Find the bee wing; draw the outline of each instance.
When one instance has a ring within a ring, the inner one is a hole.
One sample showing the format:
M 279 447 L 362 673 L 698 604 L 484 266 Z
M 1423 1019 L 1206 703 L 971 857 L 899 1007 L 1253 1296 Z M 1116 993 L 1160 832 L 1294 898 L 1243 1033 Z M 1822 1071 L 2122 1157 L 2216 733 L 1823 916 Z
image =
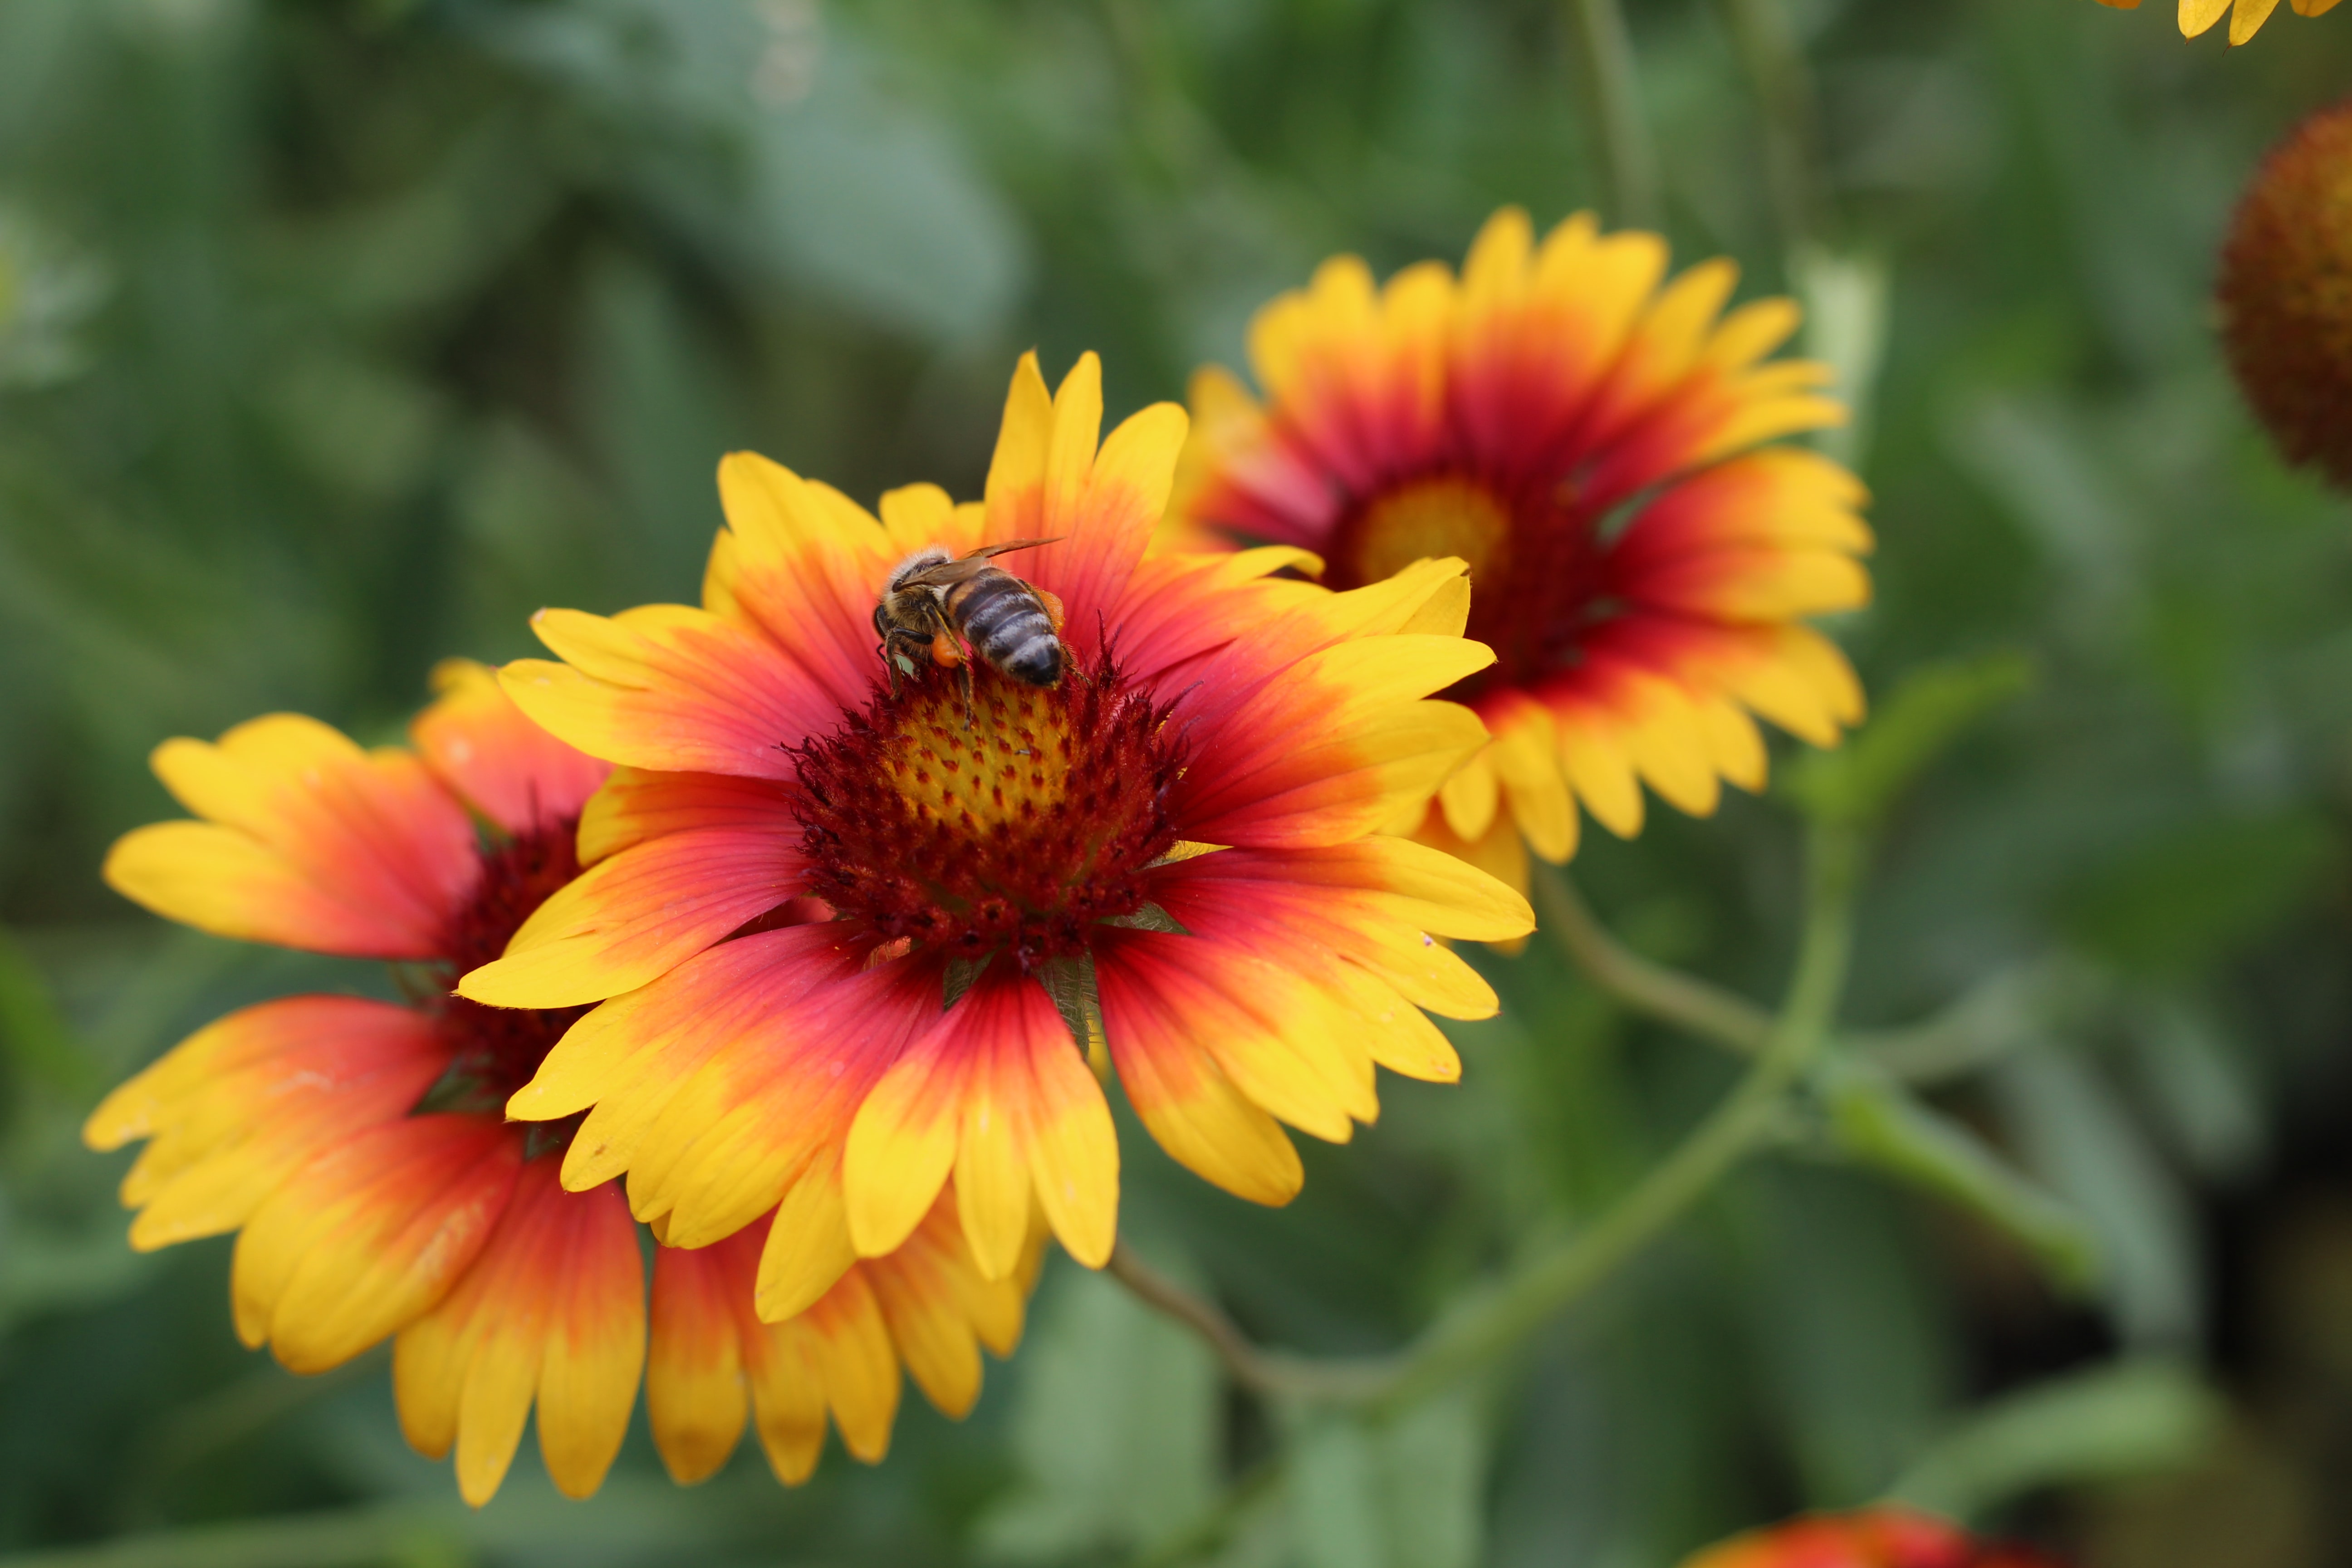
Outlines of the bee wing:
M 1052 538 L 1024 539 L 983 546 L 954 560 L 942 562 L 908 574 L 898 582 L 903 588 L 948 588 L 974 575 L 988 563 L 990 557 L 1007 552 L 1029 549 L 1058 542 L 1059 536 Z

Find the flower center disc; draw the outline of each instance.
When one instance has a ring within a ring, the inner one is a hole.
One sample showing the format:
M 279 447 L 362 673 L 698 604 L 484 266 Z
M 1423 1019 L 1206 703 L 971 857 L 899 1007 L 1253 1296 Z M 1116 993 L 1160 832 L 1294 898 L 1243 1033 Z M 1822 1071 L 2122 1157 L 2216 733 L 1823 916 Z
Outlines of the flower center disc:
M 1468 565 L 1473 595 L 1466 635 L 1493 647 L 1498 663 L 1441 694 L 1455 700 L 1469 700 L 1496 684 L 1527 684 L 1576 660 L 1580 639 L 1594 619 L 1608 613 L 1594 589 L 1595 522 L 1576 505 L 1570 486 L 1546 480 L 1505 485 L 1483 477 L 1441 472 L 1402 481 L 1364 500 L 1341 524 L 1327 584 L 1340 590 L 1380 582 L 1419 559 L 1460 556 Z
M 467 903 L 455 915 L 444 938 L 445 957 L 439 966 L 442 989 L 428 1004 L 452 1052 L 452 1066 L 417 1110 L 498 1112 L 509 1097 L 534 1076 L 547 1053 L 586 1007 L 539 1010 L 487 1006 L 454 994 L 457 977 L 502 955 L 512 934 L 546 898 L 577 876 L 576 817 L 569 817 L 485 849 L 479 878 Z
M 1075 671 L 1054 689 L 1038 689 L 975 665 L 969 727 L 961 676 L 937 668 L 877 695 L 864 712 L 847 714 L 842 731 L 802 749 L 793 801 L 814 870 L 808 890 L 887 942 L 901 939 L 972 959 L 1008 946 L 1023 967 L 1082 950 L 1093 923 L 1134 912 L 1146 901 L 1139 874 L 1176 842 L 1167 796 L 1181 768 L 1181 747 L 1147 694 L 1131 688 L 1106 657 L 1092 671 Z
M 1371 500 L 1357 522 L 1349 555 L 1358 579 L 1365 583 L 1381 582 L 1421 558 L 1457 556 L 1465 560 L 1474 579 L 1502 574 L 1509 565 L 1512 528 L 1510 512 L 1486 487 L 1461 478 L 1441 477 L 1412 482 Z

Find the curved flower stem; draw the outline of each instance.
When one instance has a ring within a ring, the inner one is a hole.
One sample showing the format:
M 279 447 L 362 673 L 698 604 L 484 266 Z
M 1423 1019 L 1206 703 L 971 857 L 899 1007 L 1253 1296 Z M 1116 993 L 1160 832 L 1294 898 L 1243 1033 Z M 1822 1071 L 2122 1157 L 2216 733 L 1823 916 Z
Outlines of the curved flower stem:
M 1810 68 L 1781 0 L 1723 0 L 1735 46 L 1752 83 L 1760 108 L 1767 178 L 1784 246 L 1793 255 L 1816 241 L 1828 216 L 1828 200 L 1821 173 L 1818 100 Z
M 1585 120 L 1601 163 L 1611 218 L 1620 225 L 1655 229 L 1661 219 L 1656 155 L 1641 105 L 1635 58 L 1619 0 L 1569 0 L 1568 7 L 1583 75 Z
M 1108 1269 L 1143 1301 L 1202 1335 L 1237 1382 L 1265 1397 L 1355 1405 L 1380 1414 L 1409 1405 L 1510 1352 L 1604 1279 L 1692 1208 L 1725 1173 L 1779 1133 L 1790 1089 L 1803 1078 L 1829 1035 L 1845 980 L 1852 942 L 1853 899 L 1861 859 L 1861 841 L 1846 829 L 1822 825 L 1810 841 L 1806 925 L 1787 1000 L 1738 1085 L 1668 1155 L 1593 1224 L 1523 1258 L 1501 1282 L 1432 1328 L 1400 1355 L 1381 1362 L 1321 1362 L 1271 1353 L 1255 1347 L 1221 1310 L 1142 1265 L 1122 1243 L 1115 1250 Z
M 1563 871 L 1538 861 L 1532 883 L 1543 929 L 1579 969 L 1629 1007 L 1751 1056 L 1763 1049 L 1774 1027 L 1770 1015 L 1744 998 L 1707 982 L 1653 963 L 1624 946 L 1604 928 Z
M 1852 902 L 1860 860 L 1860 843 L 1843 829 L 1816 826 L 1811 845 L 1806 925 L 1790 992 L 1753 1064 L 1734 1089 L 1657 1165 L 1592 1225 L 1524 1260 L 1496 1290 L 1424 1334 L 1373 1403 L 1391 1409 L 1410 1403 L 1509 1351 L 1605 1279 L 1697 1203 L 1730 1168 L 1778 1134 L 1789 1090 L 1801 1079 L 1828 1037 L 1843 987 L 1852 943 Z
M 1331 1360 L 1290 1356 L 1260 1349 L 1215 1305 L 1167 1278 L 1140 1258 L 1121 1237 L 1104 1269 L 1143 1302 L 1197 1333 L 1210 1347 L 1236 1383 L 1264 1396 L 1315 1403 L 1359 1403 L 1377 1393 L 1385 1382 L 1382 1363 Z

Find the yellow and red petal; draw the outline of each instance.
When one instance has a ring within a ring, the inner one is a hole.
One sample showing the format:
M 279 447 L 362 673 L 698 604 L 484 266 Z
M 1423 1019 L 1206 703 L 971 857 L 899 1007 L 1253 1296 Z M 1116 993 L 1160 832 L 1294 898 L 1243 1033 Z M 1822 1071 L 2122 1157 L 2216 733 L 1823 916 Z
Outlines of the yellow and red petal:
M 800 894 L 805 868 L 788 816 L 776 825 L 701 827 L 649 839 L 602 860 L 547 899 L 514 934 L 504 957 L 462 976 L 457 990 L 470 999 L 497 1006 L 553 1008 L 599 1001 L 653 981 L 742 926 Z
M 1323 605 L 1332 597 L 1312 583 L 1275 575 L 1286 569 L 1308 573 L 1319 570 L 1319 562 L 1306 552 L 1283 546 L 1214 554 L 1156 554 L 1140 565 L 1120 601 L 1106 618 L 1113 627 L 1121 666 L 1134 678 L 1182 688 L 1192 668 L 1212 660 L 1241 633 Z M 1276 659 L 1270 653 L 1258 662 L 1271 666 Z
M 1092 353 L 1082 354 L 1055 394 L 1048 395 L 1034 353 L 1024 355 L 1016 369 L 986 485 L 984 539 L 1047 538 L 1057 542 L 1024 553 L 1018 574 L 1057 595 L 1074 612 L 1066 638 L 1089 654 L 1099 632 L 1090 613 L 1115 605 L 1144 554 L 1165 506 L 1188 423 L 1183 409 L 1171 404 L 1154 405 L 1126 420 L 1097 446 L 1102 411 L 1099 362 Z
M 761 1252 L 753 1293 L 754 1311 L 762 1321 L 780 1322 L 808 1308 L 858 1261 L 849 1232 L 840 1157 L 837 1152 L 815 1156 L 784 1192 Z
M 450 1050 L 430 1020 L 412 1009 L 347 996 L 297 996 L 244 1008 L 199 1031 L 108 1096 L 84 1125 L 85 1142 L 108 1150 L 140 1138 L 150 1141 L 123 1184 L 122 1201 L 142 1211 L 131 1226 L 131 1244 L 142 1250 L 236 1228 L 312 1157 L 368 1128 L 401 1119 L 448 1065 Z
M 1716 805 L 1717 779 L 1755 790 L 1763 781 L 1765 753 L 1747 714 L 1764 718 L 1818 745 L 1832 745 L 1863 714 L 1863 694 L 1850 666 L 1832 643 L 1801 624 L 1729 625 L 1701 619 L 1660 615 L 1625 620 L 1593 633 L 1585 664 L 1540 686 L 1531 695 L 1551 710 L 1558 731 L 1562 774 L 1583 807 L 1621 837 L 1638 832 L 1642 819 L 1641 785 L 1645 784 L 1684 809 L 1704 816 Z
M 482 1249 L 509 1201 L 520 1163 L 521 1133 L 486 1117 L 442 1114 L 408 1117 L 365 1130 L 316 1158 L 283 1184 L 252 1215 L 237 1238 L 231 1289 L 238 1331 L 248 1346 L 267 1344 L 289 1370 L 316 1373 L 335 1365 L 394 1333 L 436 1304 Z
M 880 582 L 898 559 L 909 552 L 897 549 L 881 521 L 837 491 L 754 454 L 735 453 L 719 465 L 719 489 L 728 524 L 714 549 L 705 587 L 706 607 L 757 629 L 783 651 L 835 708 L 862 703 L 880 668 L 871 619 Z
M 1306 851 L 1265 852 L 1234 849 L 1162 868 L 1154 879 L 1155 897 L 1186 930 L 1273 953 L 1327 955 L 1369 973 L 1420 1008 L 1457 1018 L 1490 1017 L 1498 1006 L 1492 989 L 1436 938 L 1506 942 L 1528 933 L 1534 921 L 1522 893 L 1454 856 L 1400 837 L 1375 836 L 1354 843 Z M 1366 1025 L 1370 1038 L 1384 1033 L 1374 1021 Z
M 1150 1052 L 1209 1058 L 1234 1089 L 1262 1111 L 1328 1141 L 1346 1142 L 1355 1123 L 1378 1117 L 1374 1067 L 1378 1056 L 1418 1064 L 1428 1058 L 1426 1037 L 1412 1040 L 1422 1050 L 1394 1048 L 1402 1032 L 1430 1030 L 1416 1010 L 1388 1001 L 1389 1020 L 1367 1016 L 1361 1006 L 1380 984 L 1366 973 L 1343 973 L 1330 951 L 1305 941 L 1265 951 L 1251 931 L 1208 901 L 1181 900 L 1210 918 L 1188 935 L 1136 932 L 1097 954 L 1112 1051 L 1124 1080 L 1128 1061 Z M 1108 1013 L 1114 971 L 1136 965 L 1164 1010 L 1149 1044 L 1123 1041 Z M 1154 1080 L 1181 1078 L 1176 1068 L 1150 1068 Z M 1146 1108 L 1130 1085 L 1140 1114 Z
M 460 1493 L 476 1508 L 488 1502 L 502 1482 L 535 1401 L 541 1455 L 558 1489 L 572 1498 L 591 1496 L 601 1485 L 625 1434 L 646 1352 L 646 1282 L 636 1232 L 617 1188 L 608 1184 L 581 1194 L 563 1191 L 551 1159 L 527 1163 L 514 1181 L 513 1200 L 464 1278 L 434 1310 L 403 1331 L 395 1348 L 394 1384 L 404 1434 L 419 1451 L 436 1458 L 455 1446 Z
M 579 858 L 589 867 L 622 850 L 671 834 L 709 827 L 792 832 L 794 825 L 776 781 L 713 773 L 651 772 L 624 766 L 614 770 L 582 809 L 579 829 Z
M 1001 1279 L 1012 1275 L 1025 1250 L 1034 1194 L 1067 1250 L 1090 1268 L 1107 1262 L 1116 1232 L 1118 1155 L 1107 1102 L 1060 1015 L 1039 984 L 997 964 L 985 973 L 929 1032 L 897 1059 L 860 1106 L 845 1144 L 844 1175 L 849 1235 L 860 1256 L 875 1257 L 896 1249 L 932 1207 L 950 1171 L 955 1174 L 965 1236 L 984 1277 Z
M 2228 42 L 2234 47 L 2247 42 L 2262 26 L 2276 8 L 2277 0 L 2238 0 L 2232 12 L 2232 0 L 2179 0 L 2178 25 L 2184 37 L 2197 37 L 2209 29 L 2225 14 L 2231 16 Z M 2333 9 L 2340 0 L 2293 0 L 2292 9 L 2297 16 L 2316 16 Z M 2100 0 L 2113 8 L 2137 9 L 2140 0 Z
M 1490 650 L 1461 638 L 1442 615 L 1429 632 L 1418 629 L 1440 605 L 1454 609 L 1467 602 L 1447 592 L 1460 577 L 1460 563 L 1431 562 L 1381 585 L 1297 601 L 1191 665 L 1175 715 L 1189 726 L 1194 752 L 1172 805 L 1188 837 L 1213 844 L 1328 844 L 1360 837 L 1425 800 L 1461 763 L 1486 743 L 1486 728 L 1466 709 L 1423 699 L 1494 662 Z
M 545 610 L 532 618 L 533 630 L 565 663 L 519 659 L 500 671 L 502 688 L 532 720 L 564 742 L 608 762 L 648 769 L 785 779 L 793 770 L 780 742 L 830 721 L 838 710 L 818 681 L 765 634 L 698 608 L 650 605 L 608 618 L 563 610 Z
M 1496 814 L 1478 838 L 1465 838 L 1452 827 L 1442 802 L 1433 802 L 1406 835 L 1419 844 L 1464 861 L 1526 898 L 1531 889 L 1530 866 L 1527 842 L 1516 822 L 1507 814 Z M 1509 952 L 1524 944 L 1524 938 L 1499 940 L 1492 945 Z M 1575 837 L 1571 833 L 1569 851 L 1573 852 Z M 1425 1002 L 1438 1012 L 1445 1010 Z
M 415 756 L 393 750 L 365 752 L 329 726 L 298 715 L 276 714 L 239 724 L 213 743 L 177 738 L 158 747 L 152 760 L 158 776 L 200 820 L 155 824 L 126 834 L 109 853 L 103 872 L 111 887 L 152 910 L 213 933 L 320 952 L 394 959 L 426 959 L 439 952 L 449 920 L 479 873 L 474 830 L 463 807 Z
M 616 1092 L 602 1098 L 575 1139 L 575 1182 L 594 1175 L 581 1147 L 628 1166 L 631 1202 L 642 1218 L 660 1218 L 672 1245 L 698 1246 L 732 1234 L 782 1200 L 806 1173 L 839 1153 L 858 1104 L 896 1056 L 940 1018 L 938 973 L 908 961 L 859 969 L 856 952 L 822 945 L 835 940 L 827 926 L 775 931 L 730 943 L 656 986 L 677 1027 L 649 1030 L 653 1047 Z M 740 960 L 730 951 L 757 942 L 766 950 Z M 719 999 L 707 1014 L 697 1013 L 698 995 Z
M 759 1226 L 698 1250 L 662 1247 L 656 1253 L 647 1401 L 656 1441 L 674 1479 L 688 1485 L 715 1472 L 737 1446 L 749 1410 L 756 1405 L 761 1438 L 773 1469 L 789 1485 L 807 1479 L 821 1447 L 828 1405 L 843 1415 L 845 1443 L 870 1463 L 885 1452 L 895 1408 L 899 1361 L 942 1413 L 960 1419 L 978 1397 L 982 1374 L 980 1346 L 1007 1356 L 1017 1343 L 1032 1273 L 995 1282 L 982 1279 L 966 1252 L 950 1194 L 943 1196 L 897 1253 L 857 1263 L 814 1301 L 780 1322 L 761 1322 L 750 1310 Z
M 1402 635 L 1350 640 L 1307 656 L 1245 701 L 1233 703 L 1209 686 L 1185 708 L 1197 716 L 1194 761 L 1180 785 L 1174 807 L 1188 837 L 1205 842 L 1267 847 L 1330 844 L 1361 837 L 1431 795 L 1487 737 L 1475 714 L 1458 705 L 1421 700 L 1493 661 L 1488 649 L 1454 637 Z
M 509 835 L 521 835 L 575 816 L 609 771 L 611 765 L 569 747 L 530 721 L 500 689 L 495 671 L 467 659 L 449 659 L 436 667 L 430 679 L 437 698 L 411 722 L 409 737 L 429 769 L 457 795 Z
M 1280 1205 L 1297 1194 L 1303 1182 L 1303 1166 L 1279 1123 L 1236 1086 L 1199 1036 L 1201 1021 L 1214 1026 L 1223 999 L 1209 995 L 1210 1007 L 1195 1009 L 1206 988 L 1165 944 L 1180 939 L 1137 931 L 1113 937 L 1096 956 L 1107 1037 L 1121 1085 L 1147 1129 L 1172 1158 L 1213 1183 L 1252 1201 Z
M 982 1346 L 1004 1358 L 1017 1347 L 1029 1289 L 1046 1233 L 1044 1225 L 1031 1224 L 1015 1267 L 994 1278 L 977 1266 L 967 1244 L 955 1188 L 950 1185 L 899 1249 L 861 1263 L 906 1369 L 936 1408 L 953 1418 L 962 1418 L 978 1399 L 982 1377 Z
M 743 1369 L 739 1298 L 748 1299 L 751 1280 L 734 1262 L 730 1242 L 698 1249 L 656 1247 L 653 1278 L 646 1387 L 648 1419 L 657 1448 L 674 1482 L 692 1486 L 717 1472 L 733 1452 L 749 1415 L 750 1401 Z

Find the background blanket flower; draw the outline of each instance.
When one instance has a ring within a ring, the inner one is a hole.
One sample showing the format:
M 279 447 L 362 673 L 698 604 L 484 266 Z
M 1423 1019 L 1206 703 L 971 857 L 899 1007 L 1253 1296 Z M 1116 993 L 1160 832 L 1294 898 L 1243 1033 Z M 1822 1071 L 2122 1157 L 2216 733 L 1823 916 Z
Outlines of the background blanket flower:
M 1793 301 L 1765 299 L 1724 313 L 1737 274 L 1730 261 L 1706 261 L 1667 281 L 1664 241 L 1646 232 L 1601 233 L 1589 214 L 1569 219 L 1538 244 L 1526 214 L 1506 207 L 1484 226 L 1458 279 L 1434 261 L 1405 268 L 1380 289 L 1360 259 L 1339 256 L 1256 315 L 1248 342 L 1264 402 L 1222 368 L 1202 369 L 1191 390 L 1195 423 L 1171 516 L 1172 539 L 1270 542 L 1318 552 L 1340 589 L 1377 581 L 1423 556 L 1464 558 L 1475 588 L 1467 626 L 1497 657 L 1452 692 L 1482 714 L 1495 743 L 1449 779 L 1418 833 L 1525 889 L 1525 846 L 1557 862 L 1574 853 L 1580 809 L 1626 837 L 1642 827 L 1644 785 L 1696 816 L 1713 812 L 1722 782 L 1760 788 L 1767 759 L 1752 714 L 1825 747 L 1862 716 L 1863 694 L 1844 657 L 1804 618 L 1867 602 L 1863 486 L 1834 461 L 1775 438 L 1843 422 L 1817 363 L 1767 358 L 1799 325 Z
M 1682 1568 L 2059 1568 L 2053 1559 L 2029 1548 L 1979 1539 L 1945 1521 L 1905 1508 L 1889 1506 L 1811 1515 L 1740 1535 L 1686 1559 Z

